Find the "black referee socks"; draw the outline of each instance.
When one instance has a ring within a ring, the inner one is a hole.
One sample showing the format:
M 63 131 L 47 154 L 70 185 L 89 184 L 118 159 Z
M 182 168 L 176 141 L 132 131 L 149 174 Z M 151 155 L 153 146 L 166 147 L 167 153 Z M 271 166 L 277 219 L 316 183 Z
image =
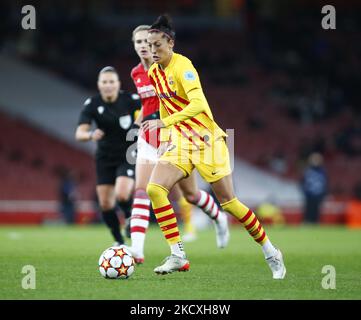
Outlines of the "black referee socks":
M 120 228 L 120 223 L 114 207 L 113 209 L 105 211 L 102 211 L 103 220 L 110 230 L 115 240 L 121 244 L 125 243 L 124 242 L 123 236 L 121 235 Z
M 117 204 L 119 207 L 124 213 L 126 219 L 130 217 L 131 215 L 133 200 L 133 199 L 131 196 L 130 199 L 127 201 L 123 202 L 117 201 Z

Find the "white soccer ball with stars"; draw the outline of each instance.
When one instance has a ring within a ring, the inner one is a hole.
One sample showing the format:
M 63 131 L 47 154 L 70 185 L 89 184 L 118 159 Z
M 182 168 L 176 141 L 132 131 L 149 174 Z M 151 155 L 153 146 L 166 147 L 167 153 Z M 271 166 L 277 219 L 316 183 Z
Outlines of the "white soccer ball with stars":
M 108 248 L 100 255 L 99 262 L 99 270 L 101 274 L 104 278 L 111 279 L 126 279 L 130 277 L 134 273 L 135 267 L 134 260 L 130 251 L 124 244 L 120 246 L 115 246 Z

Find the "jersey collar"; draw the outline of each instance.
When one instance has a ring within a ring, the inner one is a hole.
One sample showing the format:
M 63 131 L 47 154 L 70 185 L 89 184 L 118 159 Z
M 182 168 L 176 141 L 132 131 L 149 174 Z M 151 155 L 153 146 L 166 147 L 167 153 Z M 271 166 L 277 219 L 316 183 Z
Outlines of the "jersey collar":
M 161 69 L 164 71 L 168 68 L 173 67 L 171 66 L 175 63 L 176 57 L 177 54 L 174 52 L 173 51 L 172 57 L 168 65 L 165 69 L 163 69 L 162 68 L 158 63 L 159 68 Z

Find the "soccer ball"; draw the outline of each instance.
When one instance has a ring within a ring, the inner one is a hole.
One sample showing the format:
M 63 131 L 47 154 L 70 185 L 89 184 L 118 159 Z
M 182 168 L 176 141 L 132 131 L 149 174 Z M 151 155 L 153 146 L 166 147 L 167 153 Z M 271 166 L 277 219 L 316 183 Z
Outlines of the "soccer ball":
M 100 256 L 98 266 L 99 264 L 99 270 L 101 274 L 104 278 L 111 279 L 126 279 L 130 277 L 134 273 L 135 265 L 132 255 L 129 250 L 124 244 L 120 246 L 107 248 Z

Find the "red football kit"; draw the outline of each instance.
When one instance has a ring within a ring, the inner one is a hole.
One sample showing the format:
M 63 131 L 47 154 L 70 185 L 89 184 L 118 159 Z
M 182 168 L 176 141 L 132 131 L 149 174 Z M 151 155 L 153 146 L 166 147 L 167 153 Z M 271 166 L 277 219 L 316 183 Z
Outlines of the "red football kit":
M 150 81 L 147 74 L 147 70 L 145 70 L 143 65 L 144 64 L 140 63 L 131 70 L 131 76 L 136 87 L 141 100 L 143 115 L 143 120 L 155 119 L 159 119 L 159 99 L 155 91 L 153 86 Z M 156 133 L 156 139 L 155 136 L 151 138 L 150 137 L 149 131 L 143 132 L 142 130 L 141 137 L 148 143 L 152 145 L 157 149 L 159 145 L 159 133 L 160 129 L 158 129 Z

